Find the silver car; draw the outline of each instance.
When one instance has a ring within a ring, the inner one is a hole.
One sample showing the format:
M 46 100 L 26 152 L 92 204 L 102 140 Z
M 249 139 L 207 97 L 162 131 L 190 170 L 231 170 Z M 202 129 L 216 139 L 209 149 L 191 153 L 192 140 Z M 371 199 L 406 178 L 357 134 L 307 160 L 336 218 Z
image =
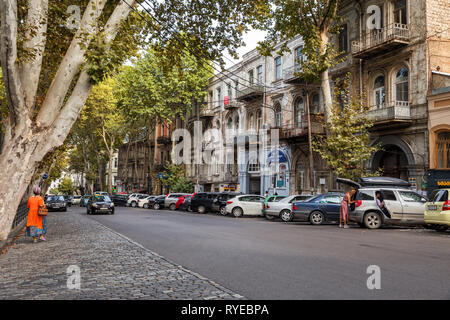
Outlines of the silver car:
M 264 216 L 269 220 L 280 217 L 283 221 L 288 222 L 292 220 L 292 206 L 293 202 L 297 202 L 304 201 L 313 197 L 312 195 L 292 195 L 284 198 L 277 202 L 267 202 L 264 207 L 263 212 Z
M 176 208 L 176 204 L 178 200 L 178 198 L 182 196 L 187 195 L 186 193 L 169 193 L 166 197 L 164 201 L 164 206 L 165 208 L 169 208 L 171 210 L 175 210 Z
M 357 190 L 355 208 L 349 212 L 349 220 L 357 223 L 362 227 L 366 227 L 370 229 L 378 229 L 384 224 L 407 225 L 424 225 L 424 219 L 425 205 L 427 199 L 415 191 L 408 189 L 406 181 L 391 178 L 392 183 L 388 183 L 390 179 L 379 179 L 370 178 L 373 181 L 379 180 L 379 186 L 374 183 L 359 183 L 344 179 L 337 179 L 338 182 L 352 186 Z M 376 193 L 378 190 L 381 194 L 381 200 L 384 201 L 386 210 L 384 213 L 378 205 L 376 199 Z M 396 182 L 399 185 L 395 186 Z M 402 181 L 406 184 L 401 183 Z

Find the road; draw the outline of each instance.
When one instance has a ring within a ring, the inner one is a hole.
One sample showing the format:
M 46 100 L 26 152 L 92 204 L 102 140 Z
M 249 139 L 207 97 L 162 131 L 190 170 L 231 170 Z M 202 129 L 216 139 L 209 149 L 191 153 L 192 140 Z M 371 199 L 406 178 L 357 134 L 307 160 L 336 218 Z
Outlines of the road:
M 340 229 L 335 225 L 312 226 L 305 223 L 284 223 L 277 221 L 267 221 L 262 218 L 240 218 L 224 217 L 211 214 L 202 215 L 184 212 L 162 210 L 158 211 L 132 208 L 116 208 L 116 215 L 96 215 L 91 218 L 139 243 L 149 249 L 250 299 L 450 299 L 450 234 L 420 229 L 391 228 L 376 230 L 368 230 L 354 226 L 349 229 Z M 367 279 L 372 275 L 367 273 L 367 268 L 372 265 L 379 266 L 381 274 L 381 289 L 368 290 Z M 76 207 L 71 209 L 86 213 L 85 209 Z

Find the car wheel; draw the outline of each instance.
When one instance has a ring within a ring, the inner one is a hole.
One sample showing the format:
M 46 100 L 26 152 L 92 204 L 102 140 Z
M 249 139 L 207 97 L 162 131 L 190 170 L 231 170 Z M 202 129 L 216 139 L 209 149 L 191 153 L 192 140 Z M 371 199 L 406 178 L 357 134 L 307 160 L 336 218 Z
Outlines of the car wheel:
M 90 212 L 88 208 L 86 211 L 87 216 L 88 215 L 90 215 Z
M 191 206 L 189 205 L 187 209 L 188 212 L 192 212 L 193 211 Z
M 264 215 L 267 220 L 274 220 L 275 217 L 271 215 L 265 214 Z
M 169 205 L 169 209 L 173 211 L 176 210 L 176 205 L 172 203 L 172 204 Z
M 376 229 L 380 228 L 382 224 L 382 220 L 380 214 L 376 212 L 368 212 L 364 217 L 364 225 L 369 229 Z
M 293 213 L 289 210 L 282 210 L 280 213 L 280 217 L 282 221 L 287 222 L 291 222 L 293 219 Z
M 237 207 L 233 209 L 232 212 L 233 216 L 236 217 L 242 217 L 243 215 L 243 210 L 239 207 Z
M 67 208 L 64 208 L 63 211 L 66 212 L 67 212 Z
M 153 206 L 153 209 L 158 210 L 160 209 L 160 204 L 159 203 L 155 203 Z
M 110 214 L 113 215 L 114 215 L 115 211 L 114 213 L 115 210 L 111 210 Z
M 206 213 L 206 209 L 205 206 L 201 205 L 200 205 L 197 210 L 199 214 L 200 213 L 202 214 Z
M 143 206 L 143 208 L 148 209 L 149 207 L 148 203 L 145 203 Z
M 318 211 L 315 211 L 310 214 L 310 218 L 309 219 L 311 224 L 314 225 L 321 225 L 325 220 L 324 214 L 322 212 Z
M 221 206 L 219 210 L 220 215 L 224 216 L 228 215 L 227 210 L 226 212 L 226 208 L 225 206 Z
M 131 205 L 134 209 L 137 205 L 137 202 L 133 201 L 131 204 Z

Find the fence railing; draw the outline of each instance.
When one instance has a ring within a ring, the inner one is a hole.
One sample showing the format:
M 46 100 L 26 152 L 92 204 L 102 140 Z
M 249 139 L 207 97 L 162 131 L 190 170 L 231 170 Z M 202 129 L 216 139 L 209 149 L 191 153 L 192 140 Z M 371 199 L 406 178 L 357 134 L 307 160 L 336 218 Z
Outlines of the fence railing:
M 393 106 L 378 109 L 369 111 L 368 118 L 376 122 L 380 121 L 393 120 L 411 120 L 411 110 L 408 102 L 396 101 Z
M 12 226 L 12 230 L 13 230 L 19 225 L 27 218 L 28 212 L 27 204 L 28 203 L 24 202 L 20 204 L 16 212 L 16 214 L 14 218 Z
M 410 33 L 409 26 L 406 24 L 394 23 L 386 27 L 379 29 L 372 30 L 363 35 L 360 41 L 352 41 L 352 52 L 357 53 L 377 46 L 392 40 L 397 40 L 407 42 L 410 40 Z

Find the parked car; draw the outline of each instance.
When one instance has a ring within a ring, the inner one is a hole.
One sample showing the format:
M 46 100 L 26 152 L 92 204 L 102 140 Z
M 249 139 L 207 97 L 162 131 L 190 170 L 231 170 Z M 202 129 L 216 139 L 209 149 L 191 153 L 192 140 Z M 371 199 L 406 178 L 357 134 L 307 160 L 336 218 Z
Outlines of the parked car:
M 161 210 L 159 209 L 164 208 L 164 203 L 166 196 L 164 195 L 160 195 L 155 198 L 153 204 L 153 209 L 157 210 Z
M 180 197 L 177 203 L 178 209 L 182 211 L 185 211 L 192 212 L 191 204 L 191 200 L 193 196 L 194 195 L 188 195 Z
M 48 210 L 51 211 L 67 211 L 67 203 L 63 195 L 49 195 L 46 200 L 46 205 Z
M 292 220 L 292 207 L 294 202 L 301 202 L 312 198 L 312 195 L 291 195 L 291 196 L 280 198 L 268 199 L 272 197 L 267 197 L 264 203 L 262 212 L 266 219 L 271 220 L 280 217 L 283 221 L 287 222 Z M 274 201 L 267 201 L 269 200 L 276 200 Z
M 108 197 L 110 196 L 102 195 L 94 195 L 90 197 L 86 206 L 87 210 L 87 214 L 104 213 L 114 214 L 114 204 L 110 198 Z
M 109 194 L 110 193 L 101 191 L 97 191 L 93 193 L 95 194 L 93 195 L 101 195 L 108 196 L 109 198 Z
M 168 208 L 171 210 L 175 210 L 176 208 L 176 204 L 180 196 L 187 195 L 184 193 L 170 193 L 166 195 L 164 203 L 164 208 Z
M 153 200 L 157 197 L 155 196 L 148 196 L 141 199 L 138 199 L 138 207 L 148 209 L 152 206 L 153 202 Z
M 356 202 L 355 209 L 349 211 L 349 220 L 357 223 L 361 226 L 371 229 L 377 229 L 385 224 L 406 225 L 412 225 L 425 224 L 424 219 L 425 205 L 428 199 L 414 191 L 409 189 L 409 183 L 400 179 L 385 177 L 372 177 L 370 178 L 360 178 L 359 183 L 346 179 L 337 179 L 337 182 L 353 187 L 358 191 L 355 195 Z M 381 197 L 384 202 L 388 213 L 392 217 L 388 217 L 378 206 L 375 197 L 377 191 L 381 191 Z
M 450 201 L 449 199 L 450 189 L 435 189 L 432 194 L 430 201 L 425 204 L 426 209 L 424 217 L 424 221 L 435 229 L 443 231 L 447 229 L 450 225 Z
M 134 207 L 138 207 L 138 200 L 141 200 L 149 196 L 150 195 L 144 194 L 137 194 L 134 196 L 130 196 L 127 201 L 127 206 L 130 206 L 134 208 Z
M 216 198 L 214 199 L 211 207 L 211 211 L 213 212 L 217 212 L 222 215 L 225 216 L 227 215 L 226 208 L 226 202 L 230 199 L 242 194 L 243 193 L 231 192 L 224 192 L 219 194 L 218 194 Z
M 69 195 L 63 195 L 64 198 L 66 202 L 66 206 L 69 207 L 71 207 L 72 203 L 72 199 L 73 197 Z
M 293 202 L 292 208 L 292 212 L 290 215 L 286 213 L 282 216 L 283 221 L 292 221 L 294 220 L 307 221 L 314 225 L 319 225 L 327 222 L 339 220 L 340 212 L 340 204 L 345 193 L 330 192 L 325 194 L 316 196 L 308 200 Z
M 110 198 L 116 207 L 117 206 L 126 206 L 128 198 L 128 196 L 126 195 L 122 195 L 116 194 L 118 195 L 111 195 Z
M 201 214 L 206 213 L 212 211 L 212 207 L 214 200 L 218 197 L 219 193 L 213 192 L 199 192 L 194 195 L 191 200 L 191 207 L 193 211 L 194 212 L 203 213 Z
M 227 214 L 232 214 L 236 217 L 242 217 L 243 215 L 247 215 L 258 216 L 262 215 L 262 208 L 265 198 L 261 196 L 255 195 L 243 195 L 241 196 L 237 196 L 228 200 L 227 202 L 226 209 Z
M 90 197 L 90 195 L 84 195 L 80 201 L 80 207 L 86 207 L 88 201 Z
M 76 195 L 72 197 L 71 204 L 73 205 L 79 205 L 82 197 L 81 195 Z

